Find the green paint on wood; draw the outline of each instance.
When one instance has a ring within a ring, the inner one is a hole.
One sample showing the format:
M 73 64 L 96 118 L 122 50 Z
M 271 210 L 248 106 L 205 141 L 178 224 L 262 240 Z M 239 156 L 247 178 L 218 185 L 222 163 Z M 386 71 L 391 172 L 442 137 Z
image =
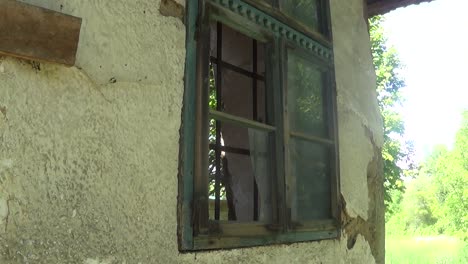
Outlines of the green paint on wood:
M 184 103 L 182 132 L 181 179 L 182 191 L 179 198 L 182 204 L 179 219 L 179 248 L 183 251 L 207 249 L 244 247 L 271 244 L 299 242 L 334 238 L 338 237 L 340 232 L 339 224 L 335 224 L 329 228 L 318 228 L 314 226 L 304 229 L 292 225 L 290 217 L 291 197 L 287 197 L 285 188 L 288 171 L 288 163 L 284 161 L 287 154 L 284 147 L 290 134 L 287 129 L 287 114 L 282 112 L 287 106 L 284 101 L 286 82 L 285 76 L 286 54 L 286 46 L 292 45 L 298 47 L 321 68 L 332 71 L 333 61 L 332 47 L 327 47 L 319 43 L 268 15 L 239 0 L 207 0 L 210 15 L 210 19 L 231 25 L 236 29 L 240 28 L 248 31 L 249 35 L 254 38 L 258 37 L 266 42 L 271 55 L 266 66 L 271 74 L 267 74 L 266 80 L 274 89 L 273 98 L 274 108 L 268 110 L 273 113 L 276 124 L 280 124 L 276 140 L 276 155 L 279 173 L 276 182 L 278 189 L 274 196 L 277 203 L 278 217 L 275 221 L 280 227 L 273 234 L 265 235 L 251 234 L 247 237 L 243 236 L 230 237 L 217 234 L 194 236 L 194 197 L 194 176 L 196 118 L 197 58 L 197 38 L 201 28 L 196 28 L 199 14 L 199 7 L 203 0 L 187 0 L 186 8 L 187 46 Z
M 330 62 L 332 61 L 332 55 L 331 46 L 327 47 L 312 39 L 304 34 L 281 22 L 277 19 L 240 0 L 232 0 L 228 1 L 224 0 L 209 0 L 214 6 L 218 6 L 224 9 L 230 10 L 232 12 L 237 14 L 246 20 L 260 26 L 265 30 L 283 38 L 295 43 L 295 45 L 302 47 L 325 61 Z
M 181 141 L 182 145 L 181 166 L 181 183 L 183 192 L 178 194 L 181 195 L 182 207 L 180 211 L 180 217 L 179 228 L 180 236 L 179 246 L 180 250 L 187 250 L 193 248 L 192 206 L 193 194 L 193 179 L 194 157 L 194 144 L 195 140 L 194 136 L 195 124 L 195 108 L 196 72 L 196 48 L 197 46 L 196 37 L 198 10 L 198 0 L 186 0 L 186 54 L 185 77 L 184 105 L 182 121 L 182 136 Z

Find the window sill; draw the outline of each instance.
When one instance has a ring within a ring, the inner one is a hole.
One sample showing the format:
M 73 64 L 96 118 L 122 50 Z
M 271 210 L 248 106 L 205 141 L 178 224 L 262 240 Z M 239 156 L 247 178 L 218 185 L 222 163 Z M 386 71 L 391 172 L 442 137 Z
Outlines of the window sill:
M 246 247 L 271 245 L 276 244 L 286 244 L 291 243 L 313 241 L 338 238 L 340 234 L 340 227 L 336 220 L 324 220 L 305 223 L 302 226 L 296 225 L 294 229 L 286 232 L 268 225 L 257 223 L 235 223 L 223 221 L 215 222 L 214 220 L 210 225 L 210 234 L 201 234 L 193 238 L 193 248 L 185 250 L 187 251 L 225 249 L 241 248 Z
M 236 237 L 218 236 L 212 236 L 206 235 L 195 237 L 193 250 L 203 250 L 226 249 L 242 248 L 247 247 L 272 245 L 277 244 L 286 244 L 300 242 L 305 242 L 338 238 L 340 233 L 338 229 L 331 230 L 310 232 L 295 232 L 271 234 L 267 236 Z

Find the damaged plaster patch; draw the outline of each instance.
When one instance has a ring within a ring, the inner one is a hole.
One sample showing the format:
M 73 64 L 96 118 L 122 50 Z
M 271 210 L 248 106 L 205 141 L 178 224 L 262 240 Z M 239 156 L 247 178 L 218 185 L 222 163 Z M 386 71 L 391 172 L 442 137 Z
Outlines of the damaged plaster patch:
M 4 186 L 8 178 L 8 171 L 13 167 L 14 163 L 12 159 L 4 159 L 0 161 L 0 222 L 1 230 L 6 233 L 7 231 L 10 218 L 10 203 L 13 199 L 10 194 L 6 193 L 8 189 Z
M 6 227 L 6 224 L 8 220 L 9 214 L 9 206 L 8 197 L 0 197 L 0 223 Z
M 0 106 L 0 111 L 3 115 L 4 118 L 7 119 L 7 110 L 6 106 Z
M 5 171 L 12 168 L 13 167 L 13 163 L 14 163 L 12 159 L 3 159 L 5 160 L 0 160 L 0 175 Z
M 353 112 L 347 111 L 342 108 L 338 115 L 340 127 L 339 133 L 340 147 L 340 182 L 342 194 L 347 203 L 347 211 L 350 216 L 354 218 L 359 216 L 366 221 L 368 217 L 369 202 L 367 180 L 367 171 L 368 163 L 372 160 L 373 154 L 372 146 L 369 139 L 366 135 L 365 127 L 362 123 L 362 119 Z
M 182 4 L 175 0 L 161 0 L 159 11 L 160 11 L 161 15 L 166 16 L 179 18 L 182 22 L 184 22 L 185 10 L 184 6 Z
M 343 208 L 342 213 L 342 225 L 345 232 L 347 236 L 347 246 L 348 250 L 353 249 L 356 243 L 358 235 L 362 235 L 368 242 L 370 237 L 370 229 L 368 223 L 363 219 L 359 216 L 355 217 L 350 216 L 346 208 L 346 203 L 345 199 L 341 196 Z
M 367 184 L 369 203 L 368 218 L 364 219 L 359 216 L 353 216 L 349 214 L 345 198 L 342 195 L 342 225 L 347 237 L 347 247 L 349 251 L 354 248 L 359 237 L 362 236 L 369 244 L 370 249 L 377 263 L 384 263 L 384 252 L 380 251 L 384 247 L 385 233 L 385 229 L 383 193 L 383 166 L 381 154 L 381 149 L 377 147 L 371 132 L 369 129 L 365 129 L 366 135 L 370 140 L 373 147 L 373 157 L 367 167 Z
M 367 264 L 376 263 L 376 260 L 372 254 L 371 250 L 368 243 L 363 236 L 359 235 L 358 235 L 355 240 L 355 245 L 353 249 L 348 251 L 346 255 L 344 263 L 365 263 Z M 313 263 L 317 263 L 319 262 L 315 262 Z
M 83 264 L 111 264 L 116 262 L 114 261 L 116 261 L 114 257 L 109 257 L 103 260 L 89 258 L 84 261 Z
M 6 106 L 1 106 L 0 104 L 0 129 L 2 129 L 5 125 L 8 120 L 7 115 L 7 110 Z

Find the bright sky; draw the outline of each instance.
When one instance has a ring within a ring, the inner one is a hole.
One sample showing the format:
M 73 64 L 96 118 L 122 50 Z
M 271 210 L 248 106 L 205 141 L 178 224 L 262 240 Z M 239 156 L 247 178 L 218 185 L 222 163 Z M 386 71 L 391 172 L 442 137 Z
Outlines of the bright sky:
M 449 147 L 453 145 L 455 134 L 460 125 L 462 110 L 468 108 L 468 0 L 436 0 L 436 1 L 399 9 L 386 15 L 384 26 L 390 44 L 395 46 L 405 67 L 401 73 L 407 85 L 402 94 L 406 99 L 402 110 L 406 128 L 406 137 L 414 142 L 416 154 L 416 160 L 419 161 L 428 154 L 434 145 L 444 144 Z

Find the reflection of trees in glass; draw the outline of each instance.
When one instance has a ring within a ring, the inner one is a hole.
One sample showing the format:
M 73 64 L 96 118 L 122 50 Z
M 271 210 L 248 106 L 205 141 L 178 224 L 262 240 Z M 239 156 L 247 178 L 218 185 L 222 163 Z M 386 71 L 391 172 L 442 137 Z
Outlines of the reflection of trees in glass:
M 329 217 L 331 202 L 328 198 L 330 190 L 328 154 L 325 148 L 311 142 L 295 139 L 291 140 L 290 151 L 292 165 L 292 172 L 295 177 L 296 183 L 296 201 L 295 208 L 302 208 L 295 213 L 299 220 L 309 220 Z M 295 132 L 302 132 L 308 135 L 325 136 L 325 125 L 323 116 L 322 73 L 315 67 L 313 63 L 305 59 L 301 53 L 290 50 L 288 54 L 288 81 L 287 85 L 288 103 L 288 107 L 291 130 Z
M 282 3 L 282 7 L 284 12 L 293 18 L 314 29 L 317 29 L 318 22 L 317 7 L 317 0 L 284 0 Z
M 290 115 L 292 123 L 292 128 L 308 133 L 322 132 L 323 124 L 322 90 L 321 73 L 311 66 L 310 63 L 291 52 L 290 51 L 288 62 L 288 91 Z

